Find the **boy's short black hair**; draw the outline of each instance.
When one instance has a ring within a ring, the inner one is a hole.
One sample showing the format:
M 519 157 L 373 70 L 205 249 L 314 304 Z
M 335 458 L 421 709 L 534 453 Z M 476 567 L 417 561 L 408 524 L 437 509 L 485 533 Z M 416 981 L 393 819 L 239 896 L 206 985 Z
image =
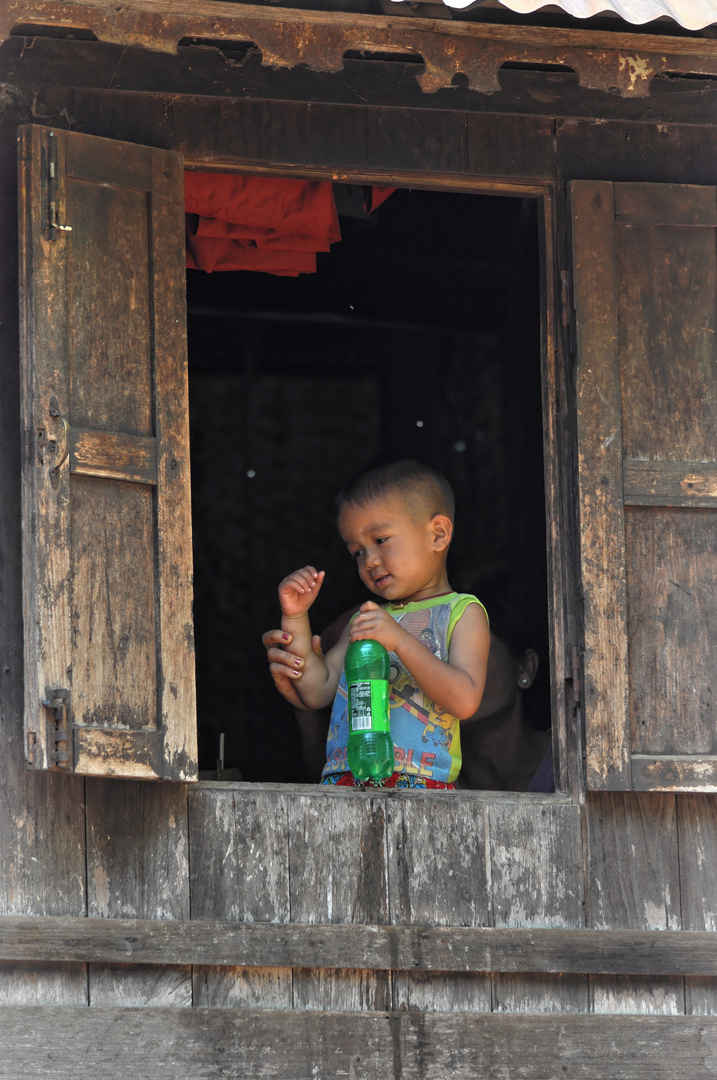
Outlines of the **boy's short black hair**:
M 344 485 L 335 500 L 339 513 L 345 505 L 363 506 L 367 503 L 384 497 L 391 493 L 398 492 L 410 506 L 432 518 L 439 514 L 447 515 L 453 522 L 455 511 L 455 500 L 451 486 L 443 475 L 431 466 L 414 459 L 405 459 L 386 462 L 380 460 L 369 464 Z

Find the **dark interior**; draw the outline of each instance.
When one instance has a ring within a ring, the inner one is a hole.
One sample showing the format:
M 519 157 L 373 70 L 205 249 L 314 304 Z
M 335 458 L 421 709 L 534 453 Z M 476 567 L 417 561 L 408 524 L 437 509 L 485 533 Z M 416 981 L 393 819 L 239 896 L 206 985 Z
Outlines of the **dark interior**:
M 287 572 L 309 562 L 327 571 L 326 583 L 312 610 L 315 631 L 367 596 L 335 530 L 333 499 L 342 482 L 376 454 L 421 457 L 444 471 L 457 492 L 456 534 L 449 558 L 450 584 L 487 600 L 497 596 L 517 609 L 543 662 L 531 722 L 540 728 L 549 726 L 547 611 L 539 304 L 539 234 L 536 202 L 530 199 L 399 189 L 367 219 L 341 217 L 342 240 L 319 258 L 318 274 L 289 278 L 249 272 L 188 272 L 188 291 L 197 682 L 201 770 L 215 770 L 220 736 L 224 732 L 224 764 L 248 781 L 313 782 L 302 762 L 294 711 L 274 692 L 260 635 L 279 622 L 276 586 Z

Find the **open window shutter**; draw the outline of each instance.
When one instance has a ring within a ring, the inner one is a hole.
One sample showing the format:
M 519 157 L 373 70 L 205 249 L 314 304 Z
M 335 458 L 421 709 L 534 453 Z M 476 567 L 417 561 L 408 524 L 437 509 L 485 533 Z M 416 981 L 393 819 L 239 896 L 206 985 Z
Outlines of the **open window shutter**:
M 717 790 L 717 196 L 713 187 L 575 181 L 570 186 L 578 357 L 577 383 L 582 580 L 585 604 L 585 687 L 586 781 L 588 789 Z
M 197 763 L 191 589 L 191 551 L 182 160 L 177 153 L 35 126 L 20 128 L 20 232 L 24 440 L 23 490 L 26 747 L 29 765 L 98 775 L 185 780 L 196 778 Z

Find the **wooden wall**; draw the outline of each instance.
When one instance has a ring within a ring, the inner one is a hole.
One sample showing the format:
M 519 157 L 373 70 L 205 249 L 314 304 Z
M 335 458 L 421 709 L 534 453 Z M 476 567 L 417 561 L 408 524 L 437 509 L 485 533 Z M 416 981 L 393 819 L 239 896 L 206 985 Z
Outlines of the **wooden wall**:
M 239 93 L 231 71 L 201 84 L 202 96 L 191 96 L 191 76 L 168 58 L 133 66 L 107 48 L 93 48 L 91 65 L 80 42 L 3 51 L 5 85 L 0 96 L 0 197 L 7 210 L 0 242 L 4 272 L 0 281 L 0 746 L 0 914 L 198 922 L 531 928 L 642 931 L 717 931 L 717 812 L 714 797 L 681 795 L 519 796 L 349 792 L 227 784 L 163 785 L 26 772 L 23 764 L 19 477 L 20 456 L 14 151 L 17 124 L 36 120 L 183 150 L 192 161 L 243 160 L 258 166 L 331 164 L 337 171 L 429 172 L 450 184 L 479 176 L 489 188 L 497 177 L 553 186 L 560 216 L 562 184 L 571 177 L 713 183 L 717 152 L 714 127 L 700 126 L 711 106 L 712 88 L 668 87 L 641 103 L 624 103 L 534 74 L 510 73 L 510 90 L 489 100 L 457 89 L 449 109 L 445 93 L 425 110 L 400 105 L 402 89 L 373 90 L 375 108 L 353 98 L 357 83 L 315 78 L 318 103 L 290 100 L 311 76 L 253 74 L 262 100 Z M 717 1029 L 706 1018 L 717 1014 L 717 963 L 695 968 L 655 964 L 648 975 L 607 971 L 597 955 L 580 970 L 416 970 L 390 962 L 365 969 L 285 965 L 229 967 L 225 964 L 87 962 L 78 958 L 43 960 L 17 949 L 0 955 L 1 1077 L 132 1074 L 138 1077 L 252 1075 L 462 1075 L 511 1076 L 713 1076 Z M 576 601 L 569 521 L 555 589 Z M 52 1015 L 54 1054 L 32 1033 Z M 641 1015 L 641 1025 L 620 1026 L 614 1014 Z M 322 95 L 345 100 L 339 113 L 320 100 Z M 611 1033 L 593 1022 L 613 1013 Z M 38 1017 L 35 1007 L 70 1007 Z M 569 431 L 568 404 L 560 400 L 561 415 Z M 566 250 L 558 216 L 558 252 Z M 572 735 L 562 751 L 578 754 Z M 563 465 L 569 467 L 570 447 L 563 443 Z M 564 625 L 576 627 L 576 604 Z

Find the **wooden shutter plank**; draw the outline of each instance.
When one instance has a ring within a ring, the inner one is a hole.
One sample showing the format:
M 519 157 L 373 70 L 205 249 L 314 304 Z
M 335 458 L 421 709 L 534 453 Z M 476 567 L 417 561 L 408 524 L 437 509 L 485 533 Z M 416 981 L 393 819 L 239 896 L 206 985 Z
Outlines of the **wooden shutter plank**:
M 657 461 L 626 459 L 623 464 L 624 505 L 717 507 L 717 463 L 696 461 Z
M 622 402 L 622 439 L 625 458 L 638 460 L 715 462 L 717 446 L 717 368 L 716 364 L 717 312 L 714 287 L 717 277 L 717 250 L 714 227 L 661 227 L 659 221 L 638 226 L 614 225 L 619 309 L 618 323 Z M 677 214 L 690 215 L 695 188 L 671 188 Z M 707 188 L 708 195 L 714 200 L 714 190 Z
M 116 1080 L 118 1075 L 173 1080 L 179 1075 L 206 1078 L 230 1075 L 267 1080 L 333 1080 L 337 1077 L 380 1077 L 390 1069 L 400 1076 L 425 1076 L 433 1080 L 503 1080 L 507 1077 L 536 1080 L 560 1076 L 581 1080 L 605 1077 L 615 1080 L 713 1080 L 717 1019 L 712 1017 L 658 1016 L 557 1016 L 360 1012 L 309 1010 L 33 1007 L 28 1006 L 0 1009 L 0 1077 L 6 1080 L 27 1076 L 69 1080 L 87 1076 L 97 1080 Z M 38 1033 L 48 1031 L 52 1037 L 52 1050 Z
M 157 485 L 156 439 L 85 429 L 75 429 L 70 432 L 70 468 L 73 473 Z
M 159 566 L 158 597 L 160 639 L 168 644 L 162 653 L 162 678 L 160 684 L 160 718 L 165 731 L 164 750 L 164 775 L 183 780 L 197 779 L 197 752 L 192 576 L 192 547 L 186 320 L 186 284 L 184 222 L 184 181 L 182 160 L 178 154 L 164 154 L 154 151 L 152 161 L 151 225 L 153 238 L 152 289 L 154 300 L 154 336 L 163 343 L 156 356 L 157 466 L 160 486 L 157 501 L 157 529 Z
M 713 757 L 717 754 L 714 718 L 714 611 L 717 604 L 717 365 L 717 244 L 717 198 L 715 189 L 680 185 L 614 184 L 614 214 L 607 207 L 612 186 L 606 183 L 573 182 L 571 189 L 578 345 L 578 429 L 580 465 L 580 503 L 586 646 L 586 784 L 593 789 L 707 790 L 714 781 Z M 624 762 L 617 782 L 609 773 L 616 760 Z
M 633 754 L 664 755 L 717 754 L 715 719 L 717 685 L 715 667 L 714 628 L 717 605 L 717 560 L 715 556 L 717 529 L 717 510 L 649 507 L 630 507 L 625 516 L 626 529 L 628 600 L 628 632 L 630 644 L 630 704 L 631 746 Z
M 27 724 L 36 767 L 53 766 L 53 741 L 42 704 L 53 689 L 68 689 L 75 741 L 69 766 L 97 774 L 196 779 L 196 731 L 191 593 L 191 546 L 183 229 L 183 168 L 179 155 L 50 129 L 28 128 L 22 134 L 20 171 L 24 194 L 23 277 L 26 449 L 24 507 Z M 39 226 L 47 212 L 46 160 L 50 151 L 57 155 L 57 217 L 72 230 L 41 235 Z M 62 463 L 58 477 L 49 470 Z
M 717 226 L 717 197 L 714 189 L 692 185 L 681 185 L 646 183 L 619 183 L 615 183 L 615 199 L 616 221 L 625 224 L 704 226 Z
M 633 786 L 636 791 L 664 790 L 668 791 L 707 792 L 717 790 L 717 756 L 703 755 L 659 755 L 633 754 Z
M 578 369 L 577 374 L 580 516 L 582 579 L 585 602 L 585 658 L 586 784 L 592 789 L 619 789 L 629 787 L 628 692 L 625 565 L 622 478 L 621 396 L 618 355 L 617 300 L 615 269 L 613 185 L 607 182 L 596 183 L 576 181 L 569 184 L 573 234 L 574 285 L 578 341 Z
M 20 128 L 20 292 L 23 364 L 21 389 L 25 438 L 22 495 L 24 545 L 33 544 L 30 558 L 23 552 L 23 615 L 24 619 L 26 755 L 29 763 L 38 768 L 51 768 L 53 747 L 48 737 L 48 719 L 42 704 L 50 688 L 67 688 L 70 646 L 70 551 L 64 540 L 68 532 L 69 494 L 65 486 L 53 490 L 49 471 L 60 461 L 63 431 L 61 423 L 50 415 L 50 397 L 55 396 L 63 415 L 67 415 L 68 389 L 68 311 L 64 265 L 67 233 L 59 233 L 53 243 L 44 242 L 40 228 L 47 221 L 47 193 L 42 166 L 47 167 L 47 144 L 42 147 L 40 127 Z M 65 221 L 64 192 L 59 191 L 57 209 L 59 221 Z M 64 167 L 64 145 L 61 141 L 56 148 L 58 170 Z M 42 302 L 49 295 L 55 300 L 51 308 Z

